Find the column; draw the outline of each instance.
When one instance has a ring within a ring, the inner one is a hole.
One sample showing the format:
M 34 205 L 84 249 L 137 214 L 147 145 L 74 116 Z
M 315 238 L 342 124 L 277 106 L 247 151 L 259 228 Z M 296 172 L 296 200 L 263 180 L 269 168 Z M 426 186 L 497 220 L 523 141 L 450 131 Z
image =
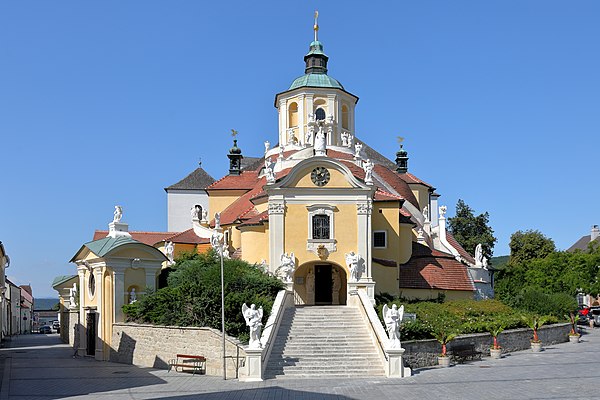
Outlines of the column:
M 328 111 L 335 121 L 337 121 L 338 117 L 336 114 L 335 104 L 337 95 L 333 94 L 329 94 L 327 97 L 328 103 L 327 101 L 327 105 Z M 327 136 L 327 145 L 336 145 L 337 143 L 337 135 L 338 131 L 335 129 L 335 125 L 334 124 L 333 134 Z M 329 115 L 326 116 L 329 117 Z
M 280 122 L 279 143 L 280 146 L 285 145 L 287 142 L 288 114 L 287 109 L 287 102 L 285 99 L 280 101 L 280 107 L 279 105 L 280 113 Z
M 369 198 L 368 200 L 357 203 L 357 252 L 362 258 L 364 263 L 365 271 L 358 284 L 354 283 L 351 284 L 357 288 L 364 288 L 373 304 L 375 304 L 374 291 L 375 283 L 372 278 L 372 259 L 371 254 L 372 238 L 371 240 L 372 232 L 371 224 L 372 202 Z M 351 287 L 350 290 L 355 289 Z
M 79 283 L 78 287 L 79 293 L 79 321 L 76 322 L 78 326 L 77 330 L 79 337 L 79 343 L 77 351 L 77 355 L 81 355 L 82 356 L 86 354 L 86 349 L 85 322 L 86 321 L 85 316 L 84 303 L 85 295 L 84 290 L 86 290 L 85 279 L 85 274 L 88 269 L 84 266 L 78 266 L 77 270 L 79 278 Z
M 103 328 L 104 320 L 104 315 L 105 309 L 103 301 L 103 273 L 101 265 L 100 267 L 94 267 L 93 271 L 95 278 L 95 296 L 97 300 L 97 331 L 96 346 L 95 359 L 100 361 L 104 361 L 104 326 Z
M 113 270 L 114 290 L 114 297 L 113 301 L 114 307 L 114 313 L 113 318 L 114 322 L 124 322 L 123 313 L 122 308 L 124 304 L 125 290 L 124 274 L 124 270 Z
M 268 211 L 269 215 L 269 270 L 273 274 L 279 265 L 281 255 L 284 251 L 284 221 L 285 205 L 283 199 L 271 201 L 269 201 Z
M 301 94 L 298 98 L 298 131 L 297 136 L 298 134 L 298 140 L 301 145 L 305 143 L 305 137 L 306 129 L 305 125 L 304 106 L 305 96 Z

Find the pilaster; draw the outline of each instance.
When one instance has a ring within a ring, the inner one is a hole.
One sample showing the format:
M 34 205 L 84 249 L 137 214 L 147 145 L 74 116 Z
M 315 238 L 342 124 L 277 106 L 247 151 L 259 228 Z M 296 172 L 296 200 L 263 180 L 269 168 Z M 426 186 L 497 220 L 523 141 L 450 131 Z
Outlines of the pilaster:
M 281 255 L 284 251 L 284 235 L 285 231 L 284 227 L 285 207 L 283 199 L 279 199 L 275 200 L 269 200 L 269 204 L 268 208 L 269 218 L 269 268 L 270 272 L 274 273 L 278 266 Z
M 95 296 L 97 300 L 97 334 L 96 343 L 95 360 L 104 361 L 104 344 L 105 340 L 104 329 L 104 318 L 105 306 L 103 300 L 103 266 L 98 266 L 93 268 L 93 271 L 95 279 Z
M 326 117 L 332 116 L 335 122 L 340 119 L 336 112 L 335 104 L 336 106 L 337 95 L 333 94 L 327 94 L 327 108 L 330 114 Z M 338 139 L 337 141 L 337 136 L 339 131 L 334 126 L 332 134 L 327 134 L 327 145 L 337 145 Z
M 301 94 L 298 98 L 298 131 L 297 135 L 299 144 L 303 145 L 305 141 L 306 128 L 305 125 L 305 117 L 304 108 L 305 96 Z
M 114 297 L 113 301 L 114 305 L 114 315 L 113 313 L 114 322 L 124 322 L 124 320 L 122 308 L 124 304 L 125 290 L 124 274 L 124 270 L 113 270 L 114 292 Z

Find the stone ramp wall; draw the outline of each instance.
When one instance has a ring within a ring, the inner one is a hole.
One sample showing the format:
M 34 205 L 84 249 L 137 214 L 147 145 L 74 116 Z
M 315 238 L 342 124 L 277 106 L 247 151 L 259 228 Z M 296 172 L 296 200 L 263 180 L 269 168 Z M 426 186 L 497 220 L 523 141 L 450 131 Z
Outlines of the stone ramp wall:
M 168 369 L 168 362 L 179 354 L 201 355 L 207 358 L 206 371 L 207 375 L 223 376 L 222 341 L 221 332 L 211 328 L 163 326 L 127 323 L 115 323 L 113 329 L 110 356 L 110 361 L 160 369 Z M 227 378 L 237 378 L 239 369 L 243 366 L 246 354 L 237 339 L 226 336 Z
M 404 360 L 406 365 L 412 368 L 419 368 L 438 364 L 437 358 L 441 351 L 441 346 L 438 341 L 433 340 L 406 341 L 402 341 L 402 347 L 406 350 L 404 354 Z M 527 328 L 503 331 L 498 337 L 499 345 L 502 347 L 503 353 L 529 349 L 531 340 L 533 335 L 532 330 Z M 489 349 L 493 343 L 493 339 L 489 333 L 478 333 L 458 336 L 447 345 L 449 351 L 456 345 L 474 344 L 476 350 L 481 352 L 484 356 L 489 355 Z M 542 327 L 538 332 L 540 339 L 545 346 L 568 341 L 568 334 L 572 326 L 567 323 L 561 323 Z

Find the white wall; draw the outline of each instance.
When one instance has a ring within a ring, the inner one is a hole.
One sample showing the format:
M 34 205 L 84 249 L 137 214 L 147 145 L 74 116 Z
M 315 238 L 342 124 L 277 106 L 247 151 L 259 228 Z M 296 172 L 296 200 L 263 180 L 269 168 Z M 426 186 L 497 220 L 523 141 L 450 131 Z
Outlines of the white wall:
M 191 214 L 190 213 L 191 208 L 197 204 L 201 205 L 203 208 L 209 211 L 209 220 L 211 219 L 210 212 L 208 209 L 208 194 L 203 190 L 172 190 L 170 189 L 167 195 L 168 223 L 167 231 L 171 232 L 181 232 L 192 228 Z

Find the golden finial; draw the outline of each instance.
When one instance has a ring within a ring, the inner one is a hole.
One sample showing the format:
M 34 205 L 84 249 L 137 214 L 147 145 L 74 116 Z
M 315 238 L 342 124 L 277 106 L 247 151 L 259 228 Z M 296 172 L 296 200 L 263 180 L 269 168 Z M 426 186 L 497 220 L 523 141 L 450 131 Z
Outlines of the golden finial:
M 314 24 L 313 28 L 314 30 L 314 40 L 317 41 L 318 41 L 318 32 L 319 28 L 318 23 L 318 10 L 315 10 L 314 17 Z
M 402 141 L 403 142 L 405 138 L 400 136 L 397 136 L 397 140 L 400 145 L 402 145 Z
M 234 138 L 236 138 L 237 134 L 238 136 L 238 131 L 234 129 L 231 129 L 231 136 Z

